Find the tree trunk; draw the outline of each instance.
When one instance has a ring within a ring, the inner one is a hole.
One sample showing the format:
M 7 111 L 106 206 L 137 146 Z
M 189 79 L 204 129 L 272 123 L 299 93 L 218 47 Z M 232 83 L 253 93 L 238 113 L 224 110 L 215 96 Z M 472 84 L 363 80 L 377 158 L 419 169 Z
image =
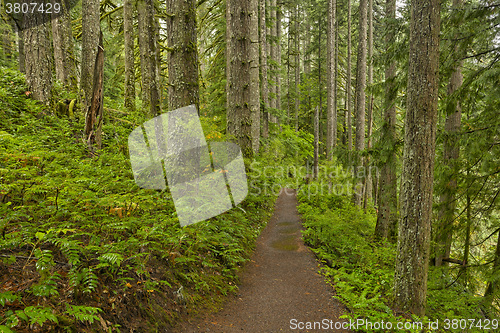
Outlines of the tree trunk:
M 292 35 L 290 31 L 291 29 L 291 14 L 289 10 L 288 14 L 289 16 L 288 23 L 287 45 L 287 55 L 286 53 L 287 59 L 287 124 L 291 125 L 290 118 L 291 120 L 291 101 L 290 93 L 291 89 L 290 78 L 291 59 L 290 61 L 291 55 L 291 43 Z
M 54 12 L 52 14 L 53 19 L 52 22 L 52 37 L 54 53 L 54 59 L 56 79 L 74 91 L 77 86 L 76 69 L 75 67 L 73 43 L 71 23 L 70 8 L 65 8 L 67 4 L 63 1 L 60 3 L 63 14 L 59 15 Z M 54 1 L 52 3 L 58 3 L 60 2 Z
M 199 112 L 199 90 L 198 67 L 196 8 L 196 0 L 191 0 L 183 1 L 167 0 L 167 12 L 172 15 L 167 18 L 167 25 L 168 71 L 169 75 L 168 92 L 169 110 L 172 110 L 194 104 Z
M 29 91 L 31 92 L 33 98 L 42 102 L 48 105 L 52 94 L 52 57 L 49 36 L 50 22 L 43 23 L 43 13 L 38 12 L 24 17 L 24 44 L 25 66 L 26 79 Z
M 124 59 L 125 65 L 125 86 L 124 107 L 130 112 L 135 111 L 135 67 L 134 63 L 135 59 L 134 52 L 134 27 L 133 20 L 134 6 L 132 0 L 125 0 L 123 7 L 124 36 L 124 47 L 125 55 Z
M 349 154 L 348 163 L 350 167 L 352 164 L 352 150 L 353 146 L 352 133 L 352 98 L 351 61 L 351 13 L 351 0 L 347 0 L 348 13 L 348 17 L 347 19 L 348 23 L 347 40 L 347 76 L 346 85 L 347 105 L 346 109 L 347 115 L 347 130 L 348 150 Z
M 153 16 L 153 24 L 155 47 L 155 77 L 158 91 L 159 107 L 160 109 L 164 108 L 168 108 L 168 99 L 164 97 L 164 90 L 165 89 L 161 88 L 166 86 L 165 78 L 161 76 L 161 61 L 162 63 L 161 53 L 162 49 L 159 44 L 160 42 L 160 22 L 158 17 Z M 197 54 L 198 56 L 198 49 Z
M 375 232 L 375 237 L 379 239 L 385 238 L 393 242 L 396 241 L 397 211 L 397 182 L 396 173 L 397 157 L 394 148 L 396 141 L 396 112 L 395 101 L 397 94 L 397 88 L 394 82 L 396 71 L 396 63 L 391 59 L 392 55 L 387 51 L 386 56 L 387 61 L 385 67 L 385 79 L 386 83 L 384 101 L 384 121 L 382 127 L 382 136 L 381 140 L 383 147 L 384 158 L 381 166 L 378 190 L 378 206 L 377 220 Z M 386 31 L 385 46 L 386 51 L 394 42 L 395 32 L 394 20 L 396 13 L 396 0 L 386 0 L 385 27 Z
M 464 254 L 463 261 L 464 265 L 461 267 L 461 271 L 462 279 L 464 287 L 467 287 L 468 281 L 468 266 L 470 250 L 471 226 L 472 226 L 471 207 L 471 199 L 469 191 L 470 188 L 466 188 L 466 230 L 464 246 Z M 467 171 L 467 176 L 469 176 L 469 168 Z
M 438 0 L 411 0 L 411 6 L 409 67 L 408 72 L 407 99 L 401 193 L 401 217 L 399 221 L 394 293 L 396 309 L 421 316 L 425 316 L 430 235 L 432 212 L 432 204 L 438 89 L 440 4 Z
M 226 69 L 227 81 L 227 133 L 235 138 L 236 143 L 238 143 L 245 157 L 251 158 L 253 154 L 258 152 L 259 129 L 260 125 L 259 119 L 259 84 L 258 80 L 259 68 L 259 56 L 258 43 L 254 42 L 258 40 L 258 9 L 256 0 L 245 1 L 235 0 L 228 0 L 226 6 L 227 40 L 226 49 L 227 65 Z
M 19 67 L 19 71 L 26 74 L 25 63 L 24 41 L 23 32 L 18 25 L 16 31 L 18 43 L 18 51 Z
M 281 8 L 281 3 L 277 3 L 276 12 L 276 54 L 275 54 L 277 66 L 275 80 L 276 84 L 275 88 L 276 102 L 276 108 L 279 112 L 281 109 L 281 65 L 281 21 L 282 15 Z
M 66 71 L 64 50 L 66 46 L 65 44 L 67 40 L 63 38 L 62 25 L 62 17 L 57 15 L 56 13 L 53 13 L 52 16 L 53 17 L 51 26 L 52 28 L 52 37 L 54 56 L 55 78 L 62 83 L 65 84 L 67 75 Z M 64 4 L 64 2 L 61 3 Z
M 373 82 L 373 16 L 373 0 L 368 0 L 368 56 L 368 83 L 367 81 L 368 86 L 371 86 Z M 370 168 L 370 156 L 368 155 L 365 160 L 365 164 L 366 176 L 364 186 L 364 201 L 363 206 L 366 213 L 366 209 L 367 211 L 368 204 L 372 197 L 373 185 L 372 181 L 373 181 Z M 367 150 L 369 151 L 371 147 L 372 143 L 373 119 L 373 109 L 374 97 L 372 93 L 368 97 L 367 124 L 368 127 L 367 132 Z
M 151 116 L 159 115 L 161 111 L 160 104 L 159 84 L 157 75 L 158 71 L 157 66 L 158 66 L 156 54 L 157 45 L 156 40 L 154 13 L 154 5 L 153 0 L 139 0 L 137 4 L 138 10 L 138 26 L 139 34 L 138 38 L 140 53 L 141 65 L 142 93 L 143 107 L 146 111 L 148 109 Z M 170 74 L 176 77 L 176 73 Z M 176 33 L 173 31 L 169 36 Z M 168 17 L 175 20 L 175 17 Z M 169 0 L 167 6 L 171 4 Z M 169 24 L 169 19 L 166 24 Z
M 299 126 L 299 119 L 300 97 L 299 83 L 300 79 L 300 45 L 299 41 L 300 37 L 299 24 L 299 9 L 298 4 L 294 6 L 295 12 L 294 33 L 295 31 L 294 40 L 294 48 L 295 50 L 294 63 L 295 83 L 294 88 L 295 94 L 294 98 L 295 104 L 295 131 L 298 132 Z
M 259 0 L 259 4 L 260 6 L 259 10 L 260 26 L 260 57 L 261 79 L 261 93 L 263 110 L 262 129 L 262 136 L 267 139 L 269 135 L 269 115 L 268 111 L 269 105 L 269 97 L 267 69 L 267 54 L 268 50 L 267 43 L 266 10 L 266 0 Z
M 319 170 L 319 108 L 317 105 L 314 112 L 314 154 L 313 175 L 314 179 L 317 179 L 319 175 L 318 176 Z
M 98 50 L 95 61 L 93 77 L 94 78 L 92 95 L 91 98 L 89 108 L 86 113 L 86 122 L 85 131 L 88 148 L 90 152 L 94 153 L 96 148 L 101 150 L 102 142 L 101 138 L 103 118 L 103 90 L 104 68 L 104 60 L 103 37 L 102 32 L 100 32 L 100 36 L 98 42 Z
M 276 66 L 277 61 L 276 57 L 277 51 L 277 41 L 276 37 L 277 33 L 276 24 L 276 12 L 277 0 L 271 0 L 270 5 L 270 16 L 269 14 L 270 21 L 269 25 L 271 26 L 269 32 L 271 40 L 270 45 L 270 56 L 269 58 L 272 62 L 272 66 L 268 66 L 269 68 L 269 72 L 268 76 L 270 79 L 270 81 L 274 81 L 274 86 L 271 85 L 268 89 L 270 93 L 269 104 L 271 109 L 274 110 L 276 109 L 276 105 L 277 97 L 275 93 L 276 82 L 275 78 L 278 72 Z M 276 123 L 276 117 L 270 114 L 269 119 L 271 122 Z
M 250 76 L 250 101 L 251 115 L 252 147 L 254 155 L 259 154 L 260 144 L 260 104 L 259 69 L 259 50 L 258 43 L 254 43 L 259 39 L 258 14 L 258 4 L 257 0 L 249 0 L 249 17 L 250 15 L 249 27 L 251 47 L 249 48 Z
M 305 33 L 304 56 L 304 74 L 305 82 L 309 83 L 311 79 L 311 58 L 310 54 L 311 40 L 311 26 L 309 22 L 311 20 L 308 18 L 304 20 L 306 21 L 305 29 Z M 306 93 L 306 103 L 307 105 L 306 110 L 312 110 L 311 93 L 307 88 Z
M 93 79 L 94 71 L 95 61 L 98 50 L 98 46 L 100 33 L 100 16 L 99 1 L 91 0 L 82 0 L 82 42 L 81 65 L 81 70 L 80 89 L 83 93 L 82 104 L 85 113 L 89 109 L 92 98 L 94 77 Z
M 336 91 L 335 88 L 335 53 L 336 55 L 335 46 L 335 37 L 336 31 L 335 27 L 336 17 L 336 0 L 328 0 L 327 46 L 327 125 L 327 132 L 326 147 L 327 159 L 331 160 L 333 156 L 333 150 L 336 145 L 337 137 L 337 112 L 335 102 Z
M 321 42 L 319 42 L 318 45 L 318 87 L 319 101 L 318 122 L 317 127 L 318 125 L 318 141 L 323 142 L 321 127 L 319 121 L 322 117 L 322 82 L 321 69 L 322 71 L 321 64 Z M 318 21 L 318 41 L 321 41 L 322 36 L 321 31 L 322 33 L 321 26 L 321 17 Z M 315 165 L 315 172 L 318 167 L 317 162 L 316 160 Z M 318 144 L 318 155 L 319 153 L 319 143 Z M 317 174 L 316 172 L 316 176 L 317 178 Z
M 338 135 L 338 109 L 337 111 L 338 105 L 338 62 L 339 56 L 338 58 L 339 44 L 338 40 L 339 32 L 339 18 L 337 8 L 337 1 L 334 8 L 336 12 L 335 19 L 335 27 L 334 42 L 335 46 L 334 59 L 334 65 L 333 88 L 334 93 L 333 96 L 333 103 L 335 112 L 334 129 L 334 148 L 337 147 Z
M 356 136 L 355 147 L 356 151 L 355 174 L 357 176 L 358 170 L 363 164 L 363 160 L 361 153 L 365 148 L 365 102 L 366 76 L 367 54 L 367 0 L 360 0 L 359 11 L 360 15 L 359 22 L 359 34 L 357 60 L 356 83 Z M 355 188 L 354 196 L 356 205 L 361 206 L 362 200 L 362 179 L 358 179 Z
M 461 107 L 458 100 L 451 111 L 450 109 L 445 122 L 445 132 L 443 158 L 444 165 L 446 171 L 442 178 L 446 181 L 443 191 L 440 196 L 440 203 L 438 219 L 438 224 L 436 232 L 436 242 L 435 265 L 438 266 L 444 265 L 442 259 L 450 257 L 453 228 L 453 222 L 455 218 L 457 186 L 457 175 L 458 171 L 456 166 L 459 155 L 458 135 L 460 131 L 461 123 Z M 455 64 L 448 86 L 448 95 L 451 95 L 457 91 L 462 84 L 463 78 L 461 71 L 462 61 L 458 60 Z M 453 7 L 456 11 L 461 4 L 462 0 L 453 0 Z M 455 57 L 462 58 L 458 54 L 460 51 L 456 45 L 454 51 Z

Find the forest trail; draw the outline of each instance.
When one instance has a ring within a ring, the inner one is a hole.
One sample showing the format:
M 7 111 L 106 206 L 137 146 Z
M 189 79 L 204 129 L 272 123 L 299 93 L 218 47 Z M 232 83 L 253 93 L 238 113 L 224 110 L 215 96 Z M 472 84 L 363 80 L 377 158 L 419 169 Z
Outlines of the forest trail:
M 181 323 L 176 332 L 207 332 L 230 333 L 234 332 L 257 333 L 292 332 L 349 332 L 346 330 L 334 330 L 335 323 L 340 321 L 339 317 L 345 309 L 343 305 L 333 297 L 333 289 L 325 283 L 324 279 L 318 272 L 318 263 L 310 249 L 304 245 L 301 235 L 301 221 L 296 207 L 297 203 L 295 190 L 284 189 L 276 202 L 274 214 L 258 239 L 254 253 L 242 272 L 238 294 L 230 298 L 221 311 L 203 318 Z M 319 322 L 324 320 L 331 321 L 333 329 L 299 329 L 298 323 Z M 295 318 L 297 325 L 293 324 Z

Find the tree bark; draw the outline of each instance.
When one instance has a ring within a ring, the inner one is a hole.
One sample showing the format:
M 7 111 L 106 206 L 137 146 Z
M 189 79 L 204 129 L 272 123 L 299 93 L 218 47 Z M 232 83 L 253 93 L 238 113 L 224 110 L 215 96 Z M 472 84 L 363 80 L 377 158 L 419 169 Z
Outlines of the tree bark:
M 76 65 L 74 59 L 74 54 L 71 22 L 70 9 L 65 7 L 67 4 L 63 1 L 61 2 L 53 1 L 53 3 L 60 3 L 61 7 L 62 15 L 59 15 L 54 12 L 52 14 L 53 19 L 52 22 L 52 36 L 54 55 L 54 60 L 56 79 L 71 89 L 76 91 L 77 84 Z
M 368 86 L 371 86 L 373 82 L 373 16 L 373 0 L 368 0 L 368 48 L 367 52 L 368 64 L 368 78 L 367 82 Z M 370 168 L 370 156 L 368 155 L 365 160 L 365 164 L 366 176 L 364 184 L 364 192 L 363 206 L 366 213 L 368 204 L 372 197 L 373 185 L 372 181 L 373 181 Z M 368 129 L 367 130 L 367 150 L 370 150 L 372 143 L 373 121 L 373 109 L 374 97 L 371 92 L 368 97 L 368 108 L 366 116 Z
M 352 99 L 351 60 L 351 43 L 351 0 L 347 0 L 348 13 L 348 17 L 347 19 L 348 23 L 347 40 L 347 74 L 346 85 L 347 105 L 346 109 L 347 115 L 347 128 L 348 150 L 349 155 L 348 160 L 348 164 L 352 166 L 352 155 L 353 142 L 352 135 Z
M 288 23 L 287 45 L 287 51 L 286 55 L 287 59 L 287 124 L 291 125 L 290 118 L 291 120 L 291 99 L 290 94 L 291 88 L 290 79 L 291 59 L 290 61 L 291 55 L 291 44 L 292 34 L 290 33 L 291 25 L 291 14 L 289 10 L 288 14 L 289 16 Z
M 124 36 L 124 49 L 125 57 L 124 55 L 125 77 L 125 86 L 124 107 L 130 112 L 135 111 L 135 68 L 134 61 L 135 63 L 134 48 L 134 27 L 133 20 L 134 6 L 132 0 L 125 0 L 123 7 Z
M 295 106 L 294 108 L 295 112 L 295 131 L 298 132 L 299 126 L 299 120 L 300 98 L 300 92 L 299 88 L 300 78 L 300 45 L 299 38 L 300 40 L 299 21 L 299 9 L 298 4 L 294 6 L 295 11 L 294 34 L 295 32 L 294 39 L 294 71 L 295 77 L 294 88 L 295 94 L 294 98 Z
M 430 234 L 432 214 L 432 203 L 438 90 L 440 4 L 438 0 L 411 0 L 411 6 L 409 67 L 408 72 L 407 99 L 401 193 L 401 216 L 399 220 L 394 292 L 396 310 L 410 312 L 419 316 L 424 316 L 426 303 Z
M 397 88 L 394 82 L 396 71 L 396 64 L 394 60 L 391 60 L 390 47 L 394 42 L 395 36 L 395 28 L 394 23 L 396 12 L 396 0 L 386 0 L 385 17 L 385 27 L 386 31 L 385 46 L 386 52 L 385 79 L 386 83 L 384 101 L 384 119 L 382 127 L 382 134 L 381 143 L 384 147 L 383 151 L 383 161 L 381 167 L 378 189 L 378 206 L 377 221 L 375 231 L 375 237 L 379 239 L 387 239 L 392 242 L 396 241 L 397 228 L 397 182 L 396 173 L 397 157 L 394 148 L 396 141 L 396 113 L 395 100 L 397 96 Z
M 355 175 L 357 175 L 359 168 L 363 166 L 363 160 L 361 153 L 365 148 L 365 110 L 366 96 L 365 92 L 366 86 L 367 45 L 367 0 L 360 0 L 359 11 L 360 15 L 359 22 L 359 33 L 357 59 L 356 84 L 356 102 L 355 106 L 356 110 L 356 137 L 355 146 L 356 152 Z M 354 197 L 356 205 L 361 206 L 362 200 L 362 185 L 363 180 L 358 178 L 356 183 Z
M 16 31 L 18 43 L 18 47 L 19 71 L 23 73 L 26 73 L 25 64 L 24 39 L 23 35 L 25 34 L 23 32 L 18 25 Z
M 154 12 L 155 12 L 153 0 L 140 0 L 137 2 L 138 12 L 138 39 L 140 52 L 141 66 L 142 92 L 143 108 L 149 111 L 151 116 L 159 115 L 161 111 L 160 103 L 159 84 L 157 75 L 158 71 L 157 66 L 158 66 L 156 54 L 157 44 L 155 30 Z M 170 22 L 167 19 L 167 24 Z M 169 6 L 170 2 L 166 4 Z
M 268 73 L 267 62 L 267 57 L 268 47 L 267 42 L 266 11 L 266 0 L 259 0 L 260 36 L 260 57 L 261 79 L 261 93 L 263 114 L 262 123 L 262 136 L 267 139 L 269 135 L 269 115 L 268 111 L 269 107 Z
M 269 104 L 274 113 L 276 109 L 277 96 L 276 93 L 276 78 L 278 71 L 276 66 L 277 62 L 277 31 L 276 27 L 277 17 L 277 0 L 271 0 L 270 5 L 270 23 L 267 25 L 271 25 L 269 31 L 271 40 L 270 45 L 270 60 L 272 61 L 272 65 L 267 67 L 269 67 L 269 72 L 268 76 L 270 79 L 270 81 L 274 81 L 274 86 L 270 85 L 268 88 L 270 93 Z M 271 122 L 276 123 L 276 117 L 270 114 L 269 119 Z
M 333 150 L 336 145 L 337 137 L 337 112 L 335 102 L 336 91 L 335 80 L 336 73 L 335 68 L 335 56 L 336 52 L 335 37 L 336 31 L 335 27 L 336 17 L 336 0 L 329 0 L 328 3 L 327 48 L 327 124 L 327 134 L 326 145 L 327 159 L 331 160 L 333 156 Z
M 193 104 L 199 109 L 199 90 L 198 67 L 196 8 L 196 0 L 191 0 L 183 1 L 167 0 L 167 12 L 172 15 L 167 18 L 167 27 L 168 71 L 169 75 L 168 92 L 169 109 L 172 110 Z
M 100 16 L 99 1 L 91 0 L 82 0 L 82 42 L 81 65 L 81 70 L 80 89 L 83 93 L 82 103 L 85 113 L 88 110 L 92 99 L 93 87 L 94 77 L 93 79 L 94 71 L 95 61 L 98 50 L 98 46 L 100 33 Z
M 51 26 L 52 28 L 52 38 L 54 54 L 54 58 L 55 76 L 57 80 L 64 84 L 66 83 L 66 78 L 67 76 L 65 62 L 65 56 L 64 52 L 66 40 L 64 39 L 62 29 L 62 17 L 57 17 L 59 16 L 53 12 L 52 16 L 53 18 Z M 61 3 L 64 4 L 64 2 Z
M 469 186 L 466 190 L 466 230 L 464 246 L 464 255 L 463 259 L 464 263 L 467 263 L 469 261 L 471 234 L 472 219 L 471 215 L 471 199 L 469 190 Z M 468 268 L 466 264 L 461 269 L 462 280 L 464 287 L 467 287 L 468 281 Z M 467 179 L 469 175 L 469 168 L 467 171 Z
M 226 69 L 227 81 L 227 133 L 235 138 L 236 143 L 241 147 L 244 156 L 250 158 L 258 152 L 259 130 L 260 125 L 259 118 L 260 111 L 259 104 L 259 84 L 258 80 L 259 74 L 258 23 L 258 9 L 256 0 L 245 1 L 235 0 L 228 0 L 226 6 L 227 39 L 226 48 L 227 65 Z
M 282 109 L 281 102 L 281 55 L 282 51 L 281 46 L 281 23 L 282 15 L 281 8 L 281 3 L 277 3 L 276 12 L 276 25 L 275 23 L 276 31 L 276 54 L 275 54 L 277 66 L 275 80 L 276 84 L 275 88 L 276 102 L 276 108 L 278 112 Z
M 90 152 L 94 153 L 96 148 L 101 150 L 102 142 L 101 135 L 102 131 L 103 115 L 103 90 L 104 68 L 104 60 L 103 37 L 102 32 L 100 32 L 100 36 L 98 42 L 98 50 L 95 61 L 93 77 L 94 78 L 92 96 L 90 102 L 89 108 L 86 113 L 86 122 L 85 131 L 88 148 Z
M 311 57 L 310 53 L 311 41 L 311 28 L 310 19 L 306 17 L 305 22 L 305 33 L 304 56 L 304 74 L 305 82 L 310 82 L 311 78 Z M 308 111 L 312 109 L 311 94 L 310 90 L 305 90 L 306 96 L 305 96 L 307 108 Z
M 31 93 L 33 98 L 42 102 L 48 105 L 52 94 L 52 57 L 49 36 L 50 22 L 43 23 L 43 13 L 38 12 L 24 17 L 24 29 L 23 33 L 24 39 L 25 71 L 28 88 Z
M 319 108 L 317 105 L 314 112 L 314 154 L 313 171 L 313 175 L 314 179 L 317 179 L 319 175 L 319 122 Z

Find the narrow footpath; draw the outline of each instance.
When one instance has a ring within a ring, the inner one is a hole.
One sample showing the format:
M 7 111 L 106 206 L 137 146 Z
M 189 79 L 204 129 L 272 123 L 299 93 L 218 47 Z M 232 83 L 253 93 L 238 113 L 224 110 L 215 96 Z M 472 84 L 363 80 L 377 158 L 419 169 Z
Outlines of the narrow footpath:
M 304 245 L 300 232 L 302 228 L 297 208 L 296 191 L 285 188 L 276 202 L 274 214 L 258 239 L 254 253 L 242 272 L 238 295 L 230 298 L 221 311 L 197 320 L 180 324 L 178 332 L 194 333 L 205 332 L 230 333 L 234 332 L 255 333 L 294 332 L 349 332 L 341 329 L 335 329 L 335 322 L 343 321 L 338 317 L 346 310 L 342 304 L 333 298 L 333 289 L 325 281 L 324 277 L 318 273 L 319 265 L 310 249 Z M 312 325 L 317 322 L 316 329 L 306 329 L 308 321 Z M 318 322 L 322 323 L 322 327 L 318 327 Z

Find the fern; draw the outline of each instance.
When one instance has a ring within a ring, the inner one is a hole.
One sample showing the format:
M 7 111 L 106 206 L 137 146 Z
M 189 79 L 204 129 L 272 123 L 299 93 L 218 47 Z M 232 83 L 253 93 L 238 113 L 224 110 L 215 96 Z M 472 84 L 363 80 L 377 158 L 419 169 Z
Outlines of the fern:
M 42 276 L 46 275 L 49 269 L 50 270 L 54 265 L 54 264 L 51 250 L 41 250 L 38 248 L 36 249 L 35 250 L 35 255 L 37 259 L 36 268 Z
M 86 268 L 82 270 L 83 278 L 82 280 L 84 287 L 83 293 L 90 293 L 96 289 L 98 283 L 98 279 L 96 275 L 93 272 L 91 268 Z
M 90 293 L 96 289 L 98 283 L 98 279 L 97 277 L 91 268 L 84 268 L 80 270 L 76 268 L 72 268 L 69 273 L 69 285 L 72 289 L 76 289 L 82 285 L 83 293 Z
M 102 309 L 96 307 L 82 306 L 66 304 L 66 313 L 80 321 L 85 322 L 87 321 L 93 324 L 94 320 L 98 320 L 100 318 L 96 315 L 98 312 L 102 312 Z
M 56 272 L 50 276 L 49 276 L 43 280 L 38 284 L 33 285 L 32 288 L 32 293 L 36 296 L 44 297 L 55 296 L 59 295 L 59 293 L 57 289 L 57 283 L 60 279 L 61 278 L 60 274 Z
M 58 321 L 57 316 L 54 314 L 52 309 L 48 307 L 34 306 L 29 306 L 24 309 L 25 316 L 19 316 L 23 319 L 28 320 L 30 324 L 37 324 L 41 326 L 46 322 L 49 321 L 55 322 L 57 325 Z
M 97 267 L 97 268 L 110 266 L 113 268 L 119 268 L 124 258 L 123 255 L 116 253 L 105 253 L 98 258 L 100 262 L 100 263 Z
M 80 252 L 82 251 L 81 242 L 79 241 L 72 240 L 65 238 L 56 238 L 52 240 L 53 244 L 59 247 L 61 251 L 68 261 L 71 266 L 75 266 L 79 265 L 80 261 Z

